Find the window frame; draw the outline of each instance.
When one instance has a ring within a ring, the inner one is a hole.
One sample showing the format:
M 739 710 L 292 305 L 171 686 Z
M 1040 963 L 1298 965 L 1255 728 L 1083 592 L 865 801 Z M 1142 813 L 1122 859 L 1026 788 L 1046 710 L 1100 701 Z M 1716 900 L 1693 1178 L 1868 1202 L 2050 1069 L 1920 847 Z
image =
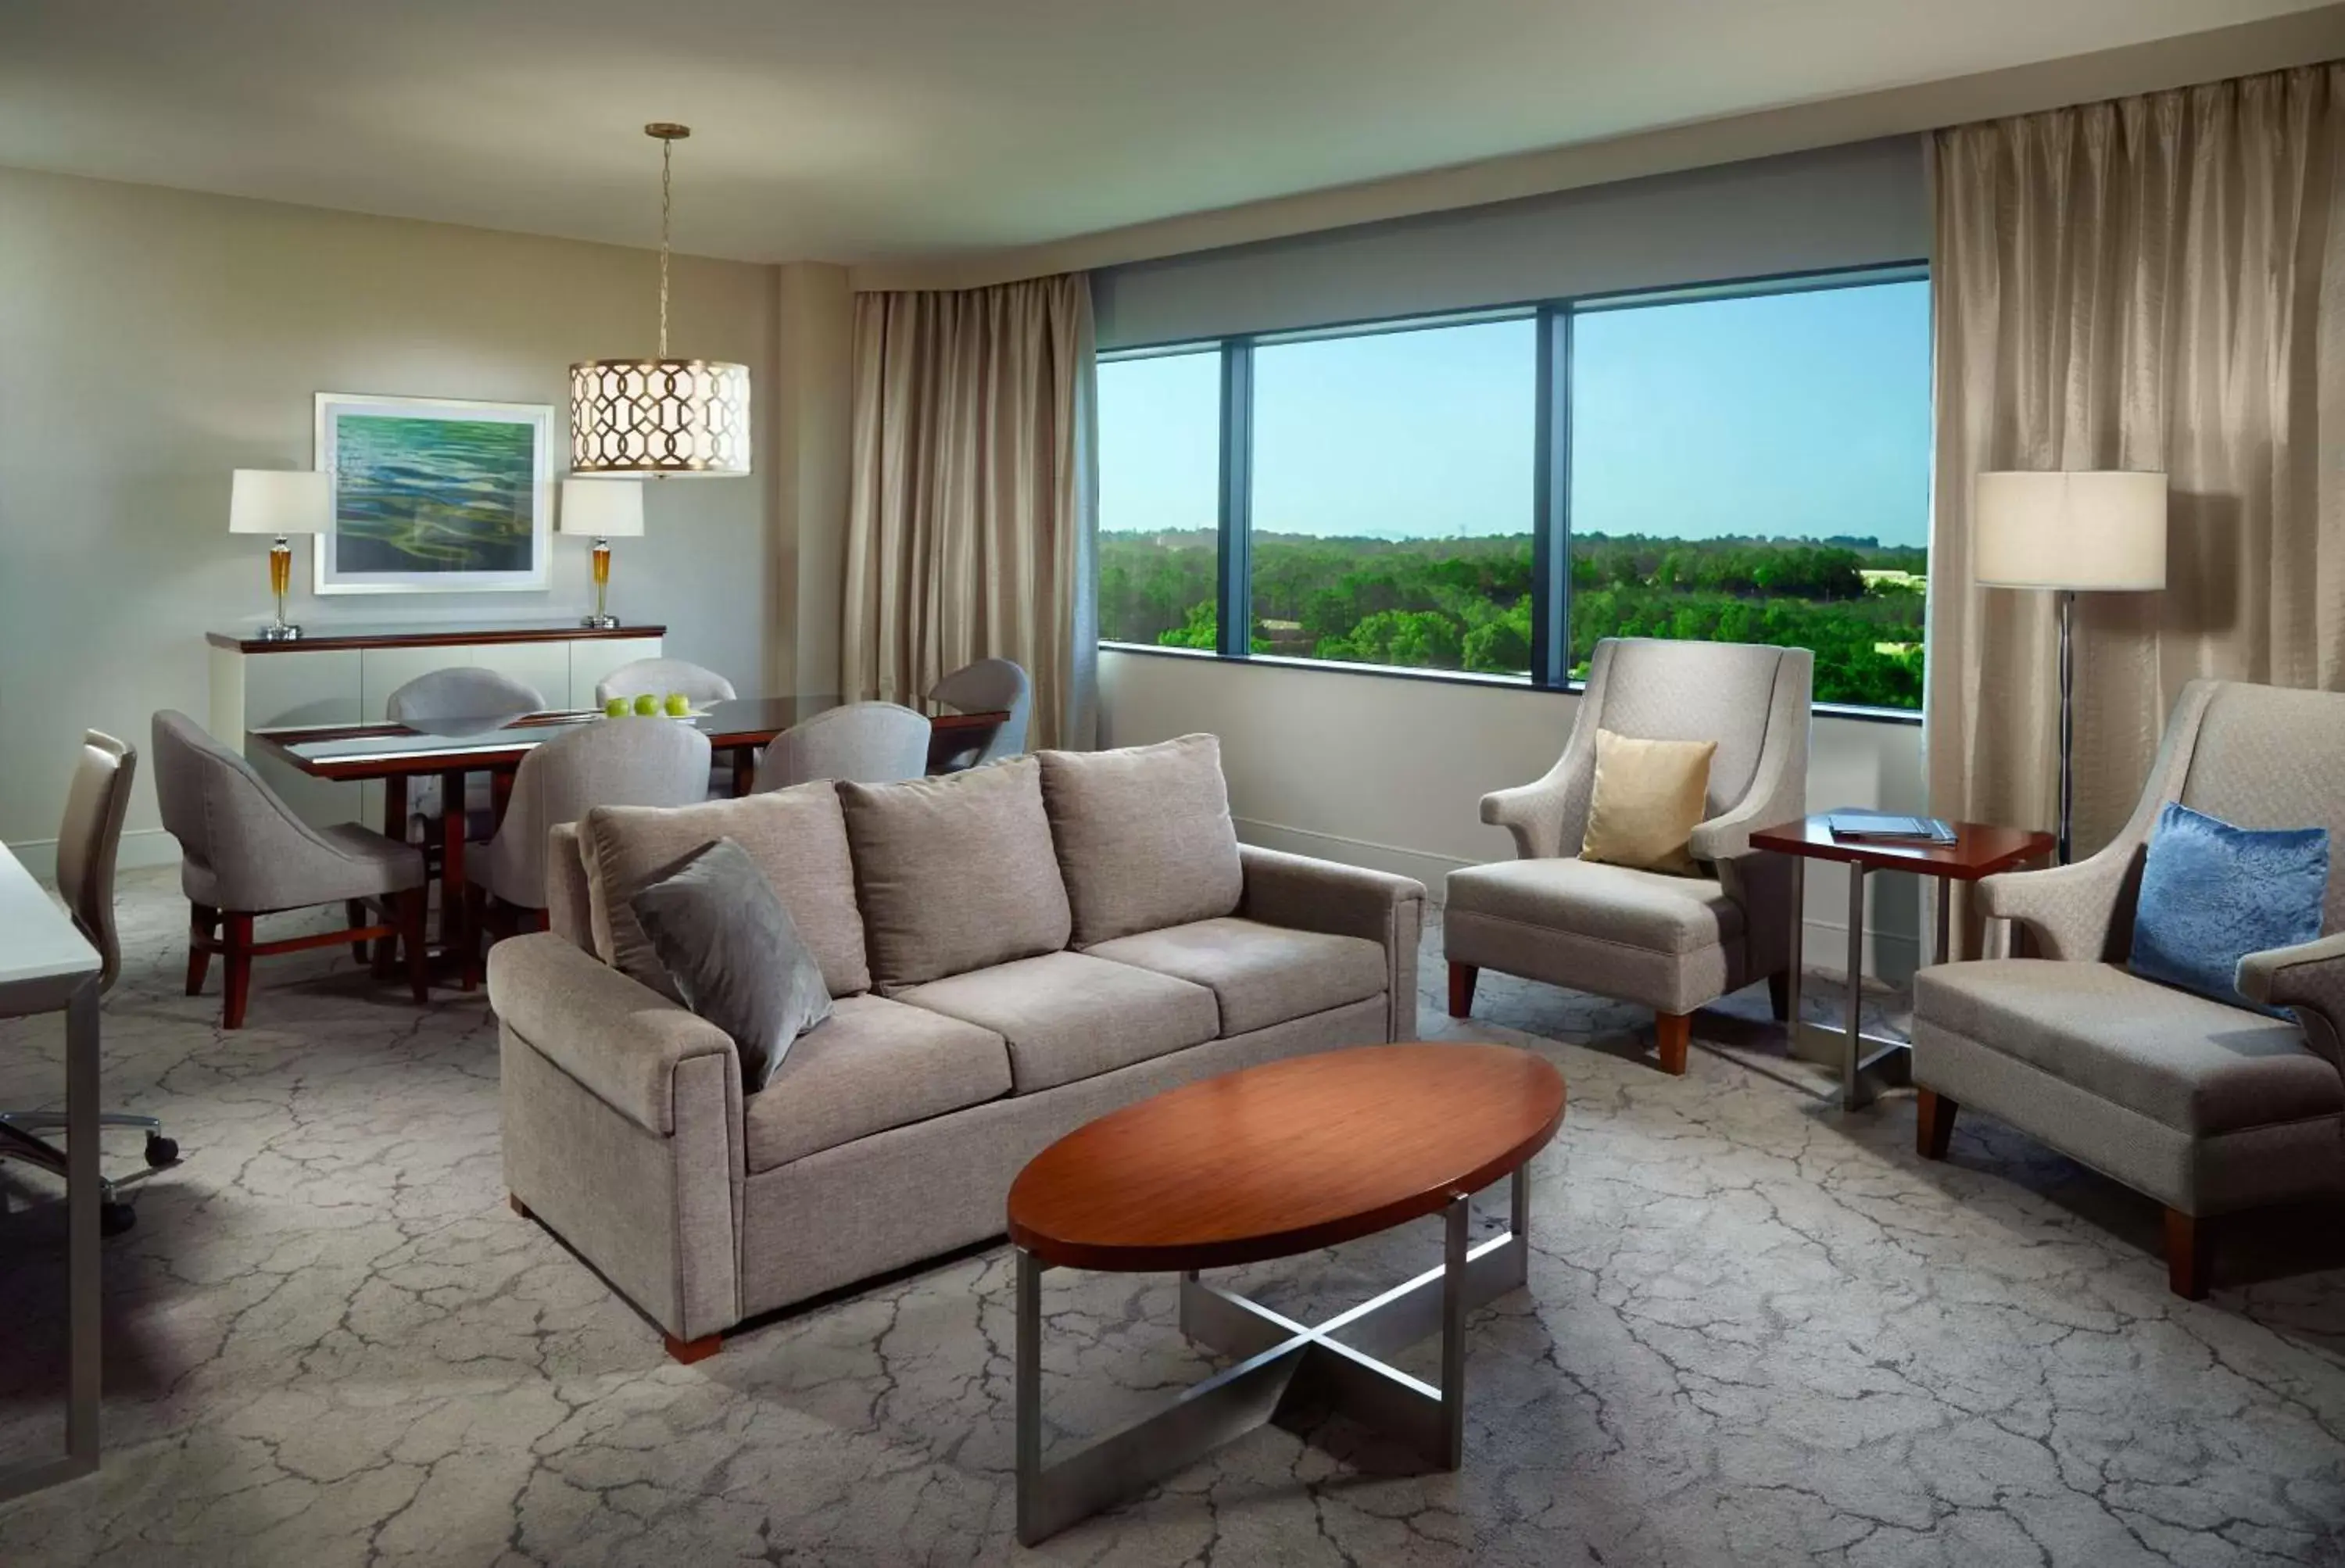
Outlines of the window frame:
M 1568 674 L 1571 593 L 1570 460 L 1573 322 L 1581 315 L 1620 310 L 1931 280 L 1926 258 L 1751 277 L 1706 283 L 1566 295 L 1493 306 L 1343 321 L 1289 331 L 1238 333 L 1105 350 L 1096 355 L 1100 364 L 1192 353 L 1219 352 L 1221 392 L 1215 595 L 1218 647 L 1211 652 L 1100 638 L 1104 650 L 1183 658 L 1209 658 L 1287 668 L 1439 681 L 1497 689 L 1576 694 L 1584 687 Z M 1254 448 L 1254 353 L 1256 347 L 1433 330 L 1527 318 L 1537 322 L 1532 546 L 1532 667 L 1528 677 L 1252 653 L 1252 488 Z M 1812 702 L 1813 712 L 1874 722 L 1919 726 L 1922 710 Z

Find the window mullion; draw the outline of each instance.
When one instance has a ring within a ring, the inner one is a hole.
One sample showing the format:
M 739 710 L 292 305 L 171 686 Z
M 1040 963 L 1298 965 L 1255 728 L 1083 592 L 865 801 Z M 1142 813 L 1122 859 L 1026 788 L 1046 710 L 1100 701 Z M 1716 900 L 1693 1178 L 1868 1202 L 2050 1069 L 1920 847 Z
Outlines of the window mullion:
M 1568 305 L 1549 305 L 1541 308 L 1538 342 L 1532 577 L 1531 679 L 1536 686 L 1562 688 L 1569 674 L 1570 575 L 1569 507 L 1570 400 L 1569 396 L 1571 315 Z
M 1223 657 L 1246 657 L 1251 653 L 1252 584 L 1251 478 L 1253 431 L 1253 341 L 1249 337 L 1225 341 L 1222 356 L 1220 454 L 1221 473 L 1217 555 L 1217 651 Z

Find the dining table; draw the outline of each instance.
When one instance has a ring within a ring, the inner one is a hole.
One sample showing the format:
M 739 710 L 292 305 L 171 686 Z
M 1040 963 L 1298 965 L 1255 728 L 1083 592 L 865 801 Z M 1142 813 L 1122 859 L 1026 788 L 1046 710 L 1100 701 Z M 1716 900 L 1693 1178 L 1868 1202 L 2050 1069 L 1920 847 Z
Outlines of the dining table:
M 502 822 L 515 771 L 531 750 L 582 726 L 604 720 L 601 710 L 548 710 L 507 718 L 445 721 L 431 726 L 389 723 L 263 728 L 247 732 L 247 755 L 260 752 L 310 777 L 336 782 L 381 781 L 384 788 L 381 828 L 388 837 L 408 842 L 409 780 L 438 779 L 442 800 L 454 806 L 442 811 L 438 848 L 442 943 L 451 952 L 466 951 L 465 850 L 469 813 L 462 807 L 469 777 L 479 772 L 492 779 L 492 820 Z M 783 732 L 848 700 L 834 694 L 721 700 L 669 721 L 692 725 L 708 736 L 713 752 L 730 759 L 735 797 L 754 792 L 759 752 Z M 949 771 L 980 748 L 1010 716 L 1006 711 L 960 712 L 932 704 L 919 709 L 930 721 L 929 772 Z M 469 965 L 461 965 L 466 990 L 473 984 Z

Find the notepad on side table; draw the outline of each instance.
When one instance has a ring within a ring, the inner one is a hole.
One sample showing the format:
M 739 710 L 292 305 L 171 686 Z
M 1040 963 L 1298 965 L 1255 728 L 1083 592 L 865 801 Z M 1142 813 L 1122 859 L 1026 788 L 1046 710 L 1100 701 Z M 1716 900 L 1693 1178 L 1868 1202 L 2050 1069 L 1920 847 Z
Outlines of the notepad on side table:
M 1831 812 L 1825 820 L 1835 839 L 1873 841 L 1900 841 L 1947 845 L 1957 842 L 1957 834 L 1944 820 L 1872 811 Z

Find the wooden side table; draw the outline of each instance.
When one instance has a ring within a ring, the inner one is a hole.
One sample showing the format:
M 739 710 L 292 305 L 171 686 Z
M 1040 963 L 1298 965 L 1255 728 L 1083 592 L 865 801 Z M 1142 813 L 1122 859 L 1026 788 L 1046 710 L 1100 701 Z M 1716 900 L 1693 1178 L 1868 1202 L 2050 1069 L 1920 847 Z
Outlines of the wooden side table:
M 1967 822 L 1954 823 L 1958 840 L 1952 845 L 1835 839 L 1822 813 L 1752 833 L 1752 848 L 1793 857 L 1794 911 L 1787 1013 L 1793 1053 L 1830 1061 L 1838 1056 L 1842 1066 L 1843 1107 L 1853 1110 L 1870 1104 L 1883 1087 L 1903 1086 L 1911 1082 L 1910 1044 L 1862 1033 L 1862 963 L 1867 872 L 1897 870 L 1937 880 L 1935 962 L 1946 962 L 1952 882 L 1974 881 L 2052 854 L 2056 840 L 2047 832 Z M 1849 868 L 1847 1018 L 1842 1030 L 1828 1031 L 1802 1020 L 1805 865 L 1811 860 L 1842 862 Z

